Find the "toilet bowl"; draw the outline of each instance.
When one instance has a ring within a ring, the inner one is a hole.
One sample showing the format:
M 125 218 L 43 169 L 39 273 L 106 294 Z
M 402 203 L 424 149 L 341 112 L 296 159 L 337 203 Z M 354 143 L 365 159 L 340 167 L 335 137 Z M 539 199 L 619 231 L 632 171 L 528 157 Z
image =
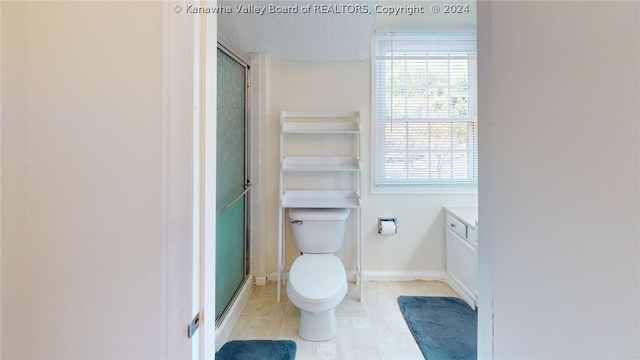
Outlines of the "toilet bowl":
M 346 296 L 348 288 L 345 269 L 340 259 L 333 254 L 341 248 L 344 242 L 347 221 L 349 213 L 349 209 L 289 209 L 289 213 L 294 241 L 298 250 L 303 253 L 295 260 L 290 269 L 287 284 L 287 294 L 292 303 L 300 309 L 299 335 L 304 339 L 311 341 L 324 341 L 329 340 L 337 334 L 337 326 L 335 314 L 335 308 Z
M 299 333 L 302 338 L 309 341 L 324 341 L 332 339 L 337 334 L 337 326 L 335 314 L 335 308 L 346 296 L 348 288 L 345 270 L 339 258 L 331 254 L 304 254 L 295 260 L 290 270 L 287 285 L 287 294 L 292 303 L 300 309 Z

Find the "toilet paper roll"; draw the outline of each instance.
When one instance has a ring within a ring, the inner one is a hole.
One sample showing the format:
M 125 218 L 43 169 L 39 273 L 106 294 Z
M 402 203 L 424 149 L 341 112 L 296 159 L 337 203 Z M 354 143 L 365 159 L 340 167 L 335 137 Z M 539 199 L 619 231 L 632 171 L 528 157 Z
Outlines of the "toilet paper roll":
M 379 232 L 382 235 L 386 236 L 395 235 L 396 233 L 396 226 L 395 222 L 391 221 L 381 221 L 380 224 L 381 224 Z

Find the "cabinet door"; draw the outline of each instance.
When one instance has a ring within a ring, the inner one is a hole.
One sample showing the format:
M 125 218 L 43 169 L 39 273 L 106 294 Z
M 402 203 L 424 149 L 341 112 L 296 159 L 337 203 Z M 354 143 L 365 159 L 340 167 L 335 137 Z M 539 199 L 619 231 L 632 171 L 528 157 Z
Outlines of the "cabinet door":
M 476 281 L 475 260 L 475 248 L 451 230 L 447 228 L 446 233 L 446 265 L 447 271 L 452 280 L 458 285 L 465 294 L 461 294 L 470 299 L 475 299 L 475 285 Z

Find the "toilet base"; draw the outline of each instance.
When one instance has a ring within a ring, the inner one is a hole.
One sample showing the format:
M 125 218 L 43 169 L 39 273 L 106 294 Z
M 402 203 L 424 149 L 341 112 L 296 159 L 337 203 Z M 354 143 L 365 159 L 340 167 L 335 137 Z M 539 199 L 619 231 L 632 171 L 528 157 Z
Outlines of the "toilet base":
M 326 341 L 334 338 L 337 333 L 337 323 L 335 313 L 335 307 L 328 310 L 320 312 L 311 312 L 300 310 L 299 334 L 304 340 L 311 341 Z

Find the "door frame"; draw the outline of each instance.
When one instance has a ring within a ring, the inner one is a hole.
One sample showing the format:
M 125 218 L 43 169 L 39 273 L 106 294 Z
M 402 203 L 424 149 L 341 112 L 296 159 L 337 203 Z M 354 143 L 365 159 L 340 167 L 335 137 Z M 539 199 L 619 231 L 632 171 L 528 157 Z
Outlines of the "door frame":
M 161 262 L 163 271 L 161 293 L 163 301 L 161 337 L 161 353 L 164 358 L 190 358 L 213 359 L 215 348 L 215 315 L 211 320 L 206 316 L 207 304 L 214 304 L 215 288 L 215 261 L 204 261 L 208 259 L 215 259 L 215 221 L 216 97 L 217 82 L 216 45 L 217 31 L 217 14 L 201 14 L 201 25 L 198 30 L 194 26 L 191 15 L 174 13 L 173 3 L 164 2 L 163 7 L 163 142 L 163 229 Z M 479 273 L 481 280 L 479 286 L 484 290 L 479 300 L 482 306 L 479 322 L 479 355 L 488 359 L 493 358 L 493 342 L 491 258 L 492 250 L 491 238 L 483 235 L 490 234 L 490 190 L 487 186 L 491 172 L 490 163 L 485 163 L 486 169 L 483 174 L 480 186 L 480 212 L 484 226 L 478 230 L 485 244 L 479 255 L 480 266 Z M 194 118 L 194 112 L 203 126 L 201 152 L 204 156 L 200 162 L 203 169 L 203 194 L 197 199 L 193 198 L 190 168 L 194 158 L 189 146 L 192 140 L 192 122 L 184 120 Z M 198 301 L 202 304 L 200 328 L 196 334 L 199 342 L 198 351 L 193 351 L 191 342 L 186 336 L 186 326 L 191 321 L 192 293 L 200 294 Z M 205 220 L 200 226 L 201 232 L 198 243 L 184 240 L 193 238 L 191 212 L 194 200 L 198 202 L 202 211 L 201 218 Z M 490 21 L 482 15 L 490 16 L 490 3 L 478 2 L 478 31 L 490 33 L 487 27 Z M 201 249 L 199 256 L 200 262 L 197 271 L 201 275 L 196 287 L 192 286 L 194 265 L 193 257 L 195 248 Z M 486 146 L 479 149 L 481 160 L 485 159 L 491 148 Z M 193 43 L 197 33 L 201 35 L 199 43 L 201 47 L 196 54 Z M 199 94 L 193 91 L 193 84 L 202 79 Z M 194 73 L 195 63 L 202 71 L 196 80 Z M 483 66 L 479 62 L 479 73 L 490 68 L 488 63 Z M 199 103 L 200 109 L 192 109 L 194 103 Z M 214 5 L 214 1 L 203 1 L 203 4 Z M 490 48 L 490 43 L 484 43 L 485 48 Z M 485 115 L 490 114 L 490 109 L 485 109 Z
M 163 161 L 163 218 L 161 295 L 162 301 L 161 354 L 163 358 L 200 359 L 215 359 L 215 285 L 216 121 L 217 66 L 216 61 L 217 16 L 213 14 L 188 14 L 176 8 L 179 4 L 163 2 Z M 199 328 L 190 340 L 187 336 L 187 327 L 198 311 L 200 315 Z M 204 6 L 212 5 L 212 1 L 201 1 Z
M 478 41 L 478 60 L 477 64 L 478 78 L 478 128 L 480 144 L 478 148 L 479 166 L 478 186 L 479 224 L 477 229 L 478 243 L 478 272 L 477 276 L 478 300 L 478 306 L 477 355 L 478 359 L 488 360 L 493 359 L 494 344 L 493 333 L 494 329 L 493 308 L 493 244 L 492 239 L 493 229 L 492 225 L 493 191 L 492 186 L 493 180 L 492 155 L 492 125 L 490 119 L 492 118 L 491 95 L 490 89 L 492 73 L 491 40 L 491 1 L 477 1 L 477 21 L 476 25 Z

